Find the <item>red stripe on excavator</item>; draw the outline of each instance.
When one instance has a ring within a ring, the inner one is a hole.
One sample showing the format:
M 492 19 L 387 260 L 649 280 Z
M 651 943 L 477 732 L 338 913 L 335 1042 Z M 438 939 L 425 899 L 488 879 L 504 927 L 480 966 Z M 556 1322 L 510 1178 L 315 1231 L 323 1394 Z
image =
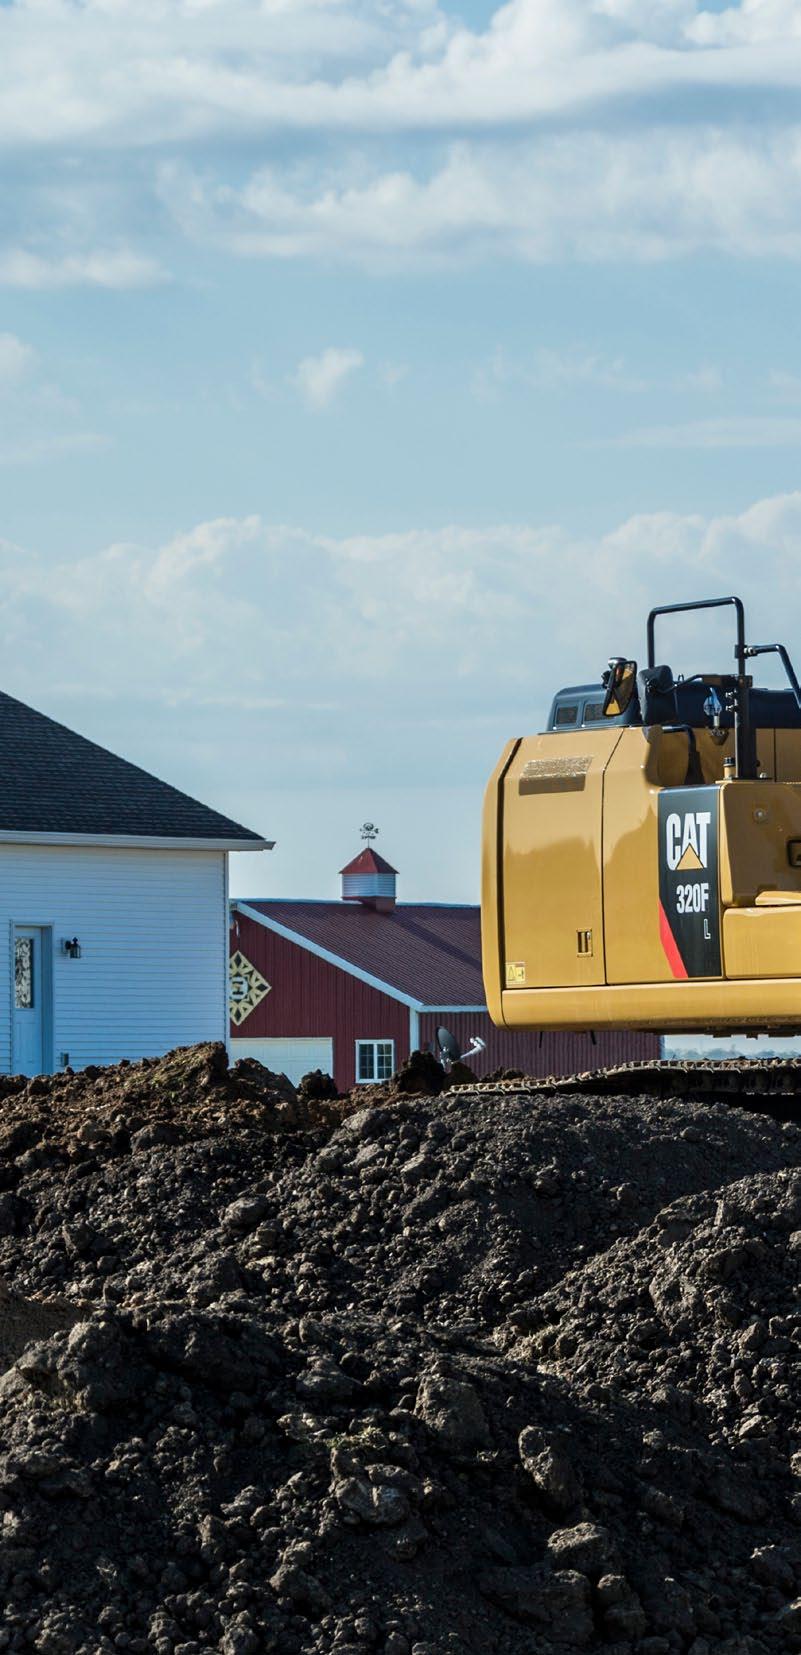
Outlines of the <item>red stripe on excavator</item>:
M 660 937 L 663 949 L 675 979 L 688 979 L 688 973 L 681 956 L 670 926 L 668 918 L 660 900 L 659 907 L 659 917 Z

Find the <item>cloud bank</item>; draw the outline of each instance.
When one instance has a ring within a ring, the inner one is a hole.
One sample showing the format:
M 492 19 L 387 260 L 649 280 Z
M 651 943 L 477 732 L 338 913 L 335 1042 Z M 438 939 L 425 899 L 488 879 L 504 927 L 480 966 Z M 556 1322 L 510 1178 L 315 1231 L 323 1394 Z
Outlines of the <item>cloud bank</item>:
M 112 0 L 47 0 L 47 30 L 43 31 L 41 0 L 13 0 L 0 14 L 0 142 L 37 146 L 78 142 L 148 145 L 236 130 L 388 130 L 519 124 L 523 120 L 657 92 L 730 88 L 797 88 L 801 79 L 801 27 L 795 0 L 745 0 L 721 13 L 690 0 L 511 0 L 498 7 L 486 30 L 472 30 L 435 0 L 343 0 L 339 5 L 297 0 Z
M 609 654 L 641 651 L 646 613 L 653 604 L 738 590 L 748 602 L 753 635 L 794 640 L 801 628 L 801 492 L 758 501 L 741 515 L 710 518 L 665 513 L 628 519 L 594 540 L 574 537 L 558 526 L 502 525 L 481 531 L 460 526 L 377 536 L 326 537 L 249 518 L 204 522 L 158 547 L 118 544 L 64 564 L 0 543 L 0 582 L 9 690 L 158 769 L 173 773 L 203 796 L 213 775 L 221 791 L 248 788 L 252 815 L 263 815 L 270 790 L 392 784 L 412 775 L 421 787 L 442 785 L 442 753 L 447 752 L 448 777 L 479 787 L 505 738 L 541 727 L 556 687 L 598 676 Z M 93 659 L 92 691 L 85 689 L 82 662 Z M 673 666 L 695 670 L 705 662 L 675 658 Z M 727 644 L 712 666 L 730 657 Z
M 118 288 L 150 285 L 165 274 L 160 249 L 136 240 L 189 239 L 244 258 L 346 260 L 373 268 L 500 257 L 525 261 L 662 259 L 705 251 L 724 256 L 800 258 L 801 188 L 801 14 L 796 0 L 745 0 L 719 12 L 695 0 L 507 0 L 484 29 L 470 29 L 434 0 L 47 0 L 45 28 L 41 0 L 14 0 L 0 7 L 0 151 L 34 169 L 16 188 L 31 198 L 19 234 L 0 247 L 0 282 L 37 288 L 80 282 Z M 61 166 L 42 190 L 37 170 L 52 152 Z M 98 224 L 111 217 L 115 236 L 100 235 Z M 74 212 L 83 188 L 86 212 Z

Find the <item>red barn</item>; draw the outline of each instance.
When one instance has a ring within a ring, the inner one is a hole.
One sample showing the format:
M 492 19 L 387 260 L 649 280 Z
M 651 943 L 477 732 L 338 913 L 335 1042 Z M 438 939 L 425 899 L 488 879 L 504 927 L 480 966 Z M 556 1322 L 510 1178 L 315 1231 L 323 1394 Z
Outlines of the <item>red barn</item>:
M 478 906 L 396 902 L 396 871 L 370 847 L 343 869 L 341 901 L 234 900 L 231 905 L 231 1058 L 251 1056 L 296 1081 L 312 1068 L 332 1073 L 340 1091 L 387 1078 L 413 1049 L 434 1047 L 437 1025 L 446 1024 L 465 1048 L 473 1034 L 485 1041 L 487 1049 L 470 1063 L 479 1075 L 504 1066 L 535 1074 L 556 1074 L 659 1055 L 659 1038 L 641 1034 L 600 1034 L 595 1046 L 588 1035 L 530 1034 L 496 1028 L 486 1010 L 481 969 L 480 914 Z

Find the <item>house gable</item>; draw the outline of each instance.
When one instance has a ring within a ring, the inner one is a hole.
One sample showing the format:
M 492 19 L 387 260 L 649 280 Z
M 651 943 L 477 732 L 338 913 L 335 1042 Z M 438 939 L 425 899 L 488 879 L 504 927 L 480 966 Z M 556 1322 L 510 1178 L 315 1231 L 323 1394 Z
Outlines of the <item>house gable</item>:
M 0 692 L 0 842 L 149 844 L 154 847 L 175 842 L 200 848 L 258 850 L 270 843 L 234 821 L 6 694 Z

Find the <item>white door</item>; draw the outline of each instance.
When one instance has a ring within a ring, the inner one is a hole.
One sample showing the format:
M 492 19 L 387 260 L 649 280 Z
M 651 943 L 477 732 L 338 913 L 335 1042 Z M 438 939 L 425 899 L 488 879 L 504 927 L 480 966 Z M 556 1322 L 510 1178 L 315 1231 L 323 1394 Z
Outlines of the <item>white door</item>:
M 45 933 L 43 927 L 14 927 L 14 949 L 13 1072 L 31 1076 L 49 1071 L 50 1065 L 46 1060 L 45 1047 L 45 1022 L 48 996 L 45 972 L 49 951 L 45 943 Z
M 283 1073 L 295 1085 L 309 1072 L 319 1069 L 324 1073 L 333 1075 L 333 1040 L 329 1038 L 279 1038 L 250 1039 L 233 1037 L 230 1042 L 232 1062 L 245 1057 L 254 1058 L 275 1073 Z

